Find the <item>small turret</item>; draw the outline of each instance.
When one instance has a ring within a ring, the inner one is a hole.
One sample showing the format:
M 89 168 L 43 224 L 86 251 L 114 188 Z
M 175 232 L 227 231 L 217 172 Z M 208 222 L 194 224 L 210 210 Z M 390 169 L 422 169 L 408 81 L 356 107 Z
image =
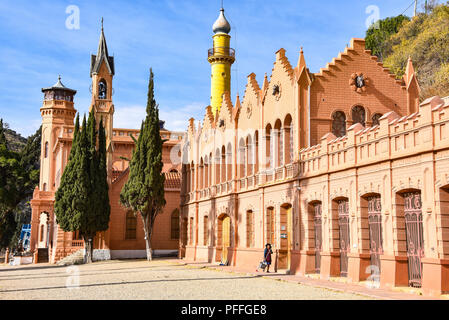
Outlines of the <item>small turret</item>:
M 57 100 L 61 100 L 71 102 L 73 103 L 73 99 L 76 93 L 76 91 L 68 88 L 63 85 L 61 81 L 61 76 L 59 76 L 58 79 L 57 83 L 56 83 L 51 87 L 46 88 L 42 88 L 42 92 L 44 93 L 44 100 L 46 101 Z

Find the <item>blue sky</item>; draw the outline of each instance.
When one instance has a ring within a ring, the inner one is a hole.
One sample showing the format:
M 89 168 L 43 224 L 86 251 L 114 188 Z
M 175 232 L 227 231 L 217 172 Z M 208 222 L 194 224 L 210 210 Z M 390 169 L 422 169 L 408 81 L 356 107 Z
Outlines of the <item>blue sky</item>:
M 207 51 L 212 45 L 212 25 L 218 16 L 220 5 L 220 0 L 167 0 L 99 1 L 26 1 L 0 0 L 0 116 L 15 130 L 25 136 L 32 134 L 41 124 L 40 109 L 43 97 L 40 88 L 54 85 L 60 73 L 64 85 L 78 91 L 75 100 L 75 108 L 82 113 L 87 112 L 91 99 L 89 89 L 91 82 L 89 75 L 90 55 L 96 53 L 100 31 L 100 19 L 104 16 L 104 28 L 110 54 L 115 55 L 114 101 L 116 112 L 113 125 L 118 128 L 139 128 L 145 113 L 149 68 L 152 67 L 155 74 L 156 99 L 160 106 L 160 118 L 166 121 L 166 128 L 185 131 L 189 117 L 201 120 L 210 97 L 210 67 L 207 61 Z M 287 56 L 293 66 L 297 64 L 299 50 L 303 45 L 307 64 L 312 72 L 317 72 L 341 52 L 353 37 L 365 37 L 366 24 L 373 12 L 367 12 L 367 8 L 373 5 L 379 8 L 380 19 L 401 14 L 411 4 L 411 0 L 363 0 L 345 1 L 326 0 L 318 1 L 294 0 L 224 0 L 225 12 L 233 27 L 231 46 L 237 50 L 232 76 L 232 90 L 233 102 L 238 91 L 242 97 L 245 89 L 247 75 L 254 71 L 260 84 L 265 73 L 271 74 L 276 51 L 281 47 L 287 49 Z M 67 13 L 66 8 L 70 5 L 77 5 L 80 11 L 80 27 L 77 31 L 66 28 Z M 409 16 L 413 14 L 413 5 L 406 12 Z

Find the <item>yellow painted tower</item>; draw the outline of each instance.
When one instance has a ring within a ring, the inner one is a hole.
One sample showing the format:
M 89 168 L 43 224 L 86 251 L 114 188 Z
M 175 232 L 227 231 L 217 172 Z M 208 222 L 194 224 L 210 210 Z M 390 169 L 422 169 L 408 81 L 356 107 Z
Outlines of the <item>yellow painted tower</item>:
M 222 8 L 219 16 L 213 26 L 213 30 L 214 34 L 213 39 L 213 48 L 208 51 L 208 60 L 211 65 L 211 105 L 214 116 L 216 116 L 220 109 L 222 101 L 222 97 L 225 92 L 230 92 L 231 88 L 231 67 L 235 60 L 235 50 L 230 47 L 230 39 L 229 32 L 231 31 L 231 27 L 224 15 L 224 9 Z

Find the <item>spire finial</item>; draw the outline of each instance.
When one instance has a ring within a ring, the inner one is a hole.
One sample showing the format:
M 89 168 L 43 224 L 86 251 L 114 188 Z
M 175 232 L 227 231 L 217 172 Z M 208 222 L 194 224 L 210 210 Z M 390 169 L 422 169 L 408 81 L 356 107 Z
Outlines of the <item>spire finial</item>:
M 223 0 L 221 0 L 221 9 L 224 10 Z
M 103 32 L 103 25 L 104 19 L 102 16 L 101 21 L 101 28 Z
M 61 75 L 58 75 L 58 80 L 61 81 Z

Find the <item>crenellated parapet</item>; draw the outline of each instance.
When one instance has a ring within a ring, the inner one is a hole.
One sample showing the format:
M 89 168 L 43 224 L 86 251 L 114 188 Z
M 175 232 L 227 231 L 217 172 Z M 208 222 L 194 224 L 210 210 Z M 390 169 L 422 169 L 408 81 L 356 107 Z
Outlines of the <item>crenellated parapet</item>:
M 443 148 L 447 148 L 449 141 L 449 101 L 436 97 L 425 100 L 421 105 L 418 112 L 400 118 L 393 110 L 380 118 L 379 125 L 366 128 L 358 123 L 348 128 L 347 135 L 337 138 L 330 132 L 321 138 L 321 143 L 310 147 L 301 149 L 300 154 L 301 177 L 304 178 L 337 171 L 374 164 L 378 162 L 387 161 L 414 156 L 425 152 L 436 151 Z

